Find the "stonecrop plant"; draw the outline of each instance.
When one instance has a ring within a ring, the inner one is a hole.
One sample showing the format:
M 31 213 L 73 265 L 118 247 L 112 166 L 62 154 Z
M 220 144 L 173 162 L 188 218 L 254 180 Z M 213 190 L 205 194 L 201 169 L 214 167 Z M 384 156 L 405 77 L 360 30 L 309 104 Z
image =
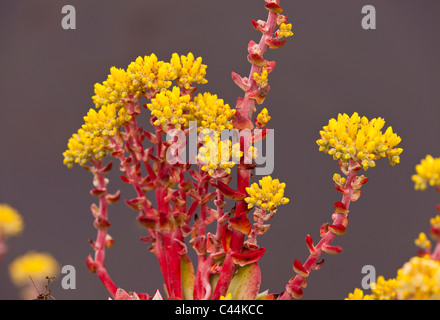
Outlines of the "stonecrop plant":
M 361 196 L 361 187 L 369 180 L 360 171 L 373 167 L 380 158 L 388 158 L 392 166 L 399 163 L 402 149 L 397 147 L 402 139 L 389 127 L 383 132 L 385 122 L 382 118 L 368 119 L 355 113 L 351 115 L 340 114 L 320 130 L 319 149 L 339 162 L 340 173 L 335 173 L 333 179 L 335 187 L 342 195 L 342 200 L 335 203 L 331 223 L 325 223 L 320 230 L 321 240 L 316 244 L 308 234 L 305 241 L 311 256 L 303 263 L 294 259 L 293 268 L 295 273 L 281 293 L 260 292 L 261 274 L 258 263 L 267 250 L 258 244 L 258 238 L 267 232 L 270 226 L 268 222 L 276 215 L 283 205 L 287 205 L 291 196 L 285 183 L 269 175 L 258 178 L 259 144 L 270 135 L 268 109 L 262 107 L 270 90 L 269 79 L 277 63 L 264 59 L 267 50 L 281 48 L 292 35 L 292 28 L 278 0 L 266 0 L 267 20 L 252 21 L 253 27 L 262 34 L 259 43 L 251 41 L 248 46 L 248 60 L 251 67 L 249 77 L 244 77 L 232 72 L 232 79 L 244 92 L 233 108 L 214 93 L 196 93 L 196 86 L 206 84 L 206 65 L 192 54 L 182 55 L 174 53 L 169 61 L 163 61 L 153 54 L 137 58 L 124 69 L 112 67 L 106 81 L 95 84 L 94 107 L 88 111 L 80 128 L 69 140 L 64 156 L 64 164 L 70 168 L 78 163 L 92 174 L 94 188 L 90 191 L 99 203 L 90 205 L 98 237 L 90 243 L 95 254 L 87 257 L 86 262 L 88 269 L 99 277 L 113 299 L 193 299 L 197 300 L 248 299 L 286 300 L 302 298 L 308 275 L 321 267 L 323 254 L 339 254 L 342 249 L 332 243 L 336 237 L 345 233 L 348 222 L 349 205 Z M 164 281 L 165 294 L 128 293 L 113 281 L 105 266 L 105 255 L 114 242 L 108 231 L 110 227 L 109 206 L 122 198 L 120 191 L 110 193 L 107 174 L 112 168 L 113 161 L 117 163 L 123 182 L 133 187 L 134 196 L 125 199 L 126 206 L 137 212 L 137 220 L 145 229 L 146 234 L 141 240 L 149 245 L 150 252 L 156 256 Z M 191 261 L 187 253 L 190 246 L 196 251 L 198 261 Z M 143 119 L 149 120 L 149 126 L 139 125 Z M 141 99 L 147 102 L 141 107 Z

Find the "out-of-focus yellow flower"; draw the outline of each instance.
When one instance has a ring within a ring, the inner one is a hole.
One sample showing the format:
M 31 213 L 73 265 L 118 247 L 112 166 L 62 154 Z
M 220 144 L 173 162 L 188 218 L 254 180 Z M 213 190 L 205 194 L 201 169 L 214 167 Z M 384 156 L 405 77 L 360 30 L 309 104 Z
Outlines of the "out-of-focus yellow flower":
M 227 293 L 226 297 L 224 296 L 220 296 L 220 300 L 232 300 L 232 295 L 231 293 Z
M 186 89 L 190 89 L 192 84 L 193 83 L 204 84 L 208 82 L 205 78 L 206 74 L 206 70 L 207 66 L 202 63 L 202 58 L 198 56 L 197 60 L 191 52 L 186 56 L 183 55 L 179 56 L 176 52 L 172 56 L 170 63 L 174 68 L 174 70 L 177 75 L 177 80 L 178 85 Z
M 270 121 L 271 117 L 269 116 L 267 108 L 263 108 L 259 114 L 258 115 L 256 119 L 256 124 L 261 127 L 262 127 L 266 126 L 269 121 Z
M 87 161 L 94 159 L 98 160 L 102 160 L 109 152 L 108 145 L 109 145 L 109 141 L 107 137 L 95 136 L 91 136 L 88 134 L 82 128 L 70 138 L 67 147 L 69 148 L 63 153 L 64 159 L 64 164 L 70 168 L 76 163 L 82 166 L 86 164 Z
M 114 136 L 117 132 L 119 128 L 128 122 L 131 118 L 131 116 L 127 114 L 125 107 L 118 108 L 116 104 L 110 104 L 108 105 L 103 105 L 99 111 L 95 111 L 94 109 L 90 109 L 86 116 L 84 118 L 85 123 L 82 127 L 86 133 L 93 137 L 100 136 Z
M 271 176 L 264 176 L 259 182 L 259 186 L 257 183 L 253 183 L 250 187 L 246 188 L 246 192 L 250 195 L 244 199 L 248 204 L 249 209 L 256 206 L 264 210 L 269 210 L 271 211 L 276 210 L 277 206 L 288 203 L 289 199 L 284 196 L 284 191 L 286 184 L 281 182 L 277 179 L 273 180 Z
M 436 186 L 440 185 L 440 158 L 434 158 L 430 155 L 426 155 L 425 159 L 422 159 L 420 164 L 416 165 L 416 174 L 412 176 L 412 179 L 415 183 L 415 190 L 425 190 L 429 184 L 431 186 Z
M 156 116 L 157 119 L 154 123 L 154 125 L 163 127 L 161 128 L 167 131 L 167 126 L 173 125 L 177 129 L 181 129 L 182 125 L 186 124 L 186 117 L 182 116 L 187 112 L 188 105 L 190 101 L 190 95 L 181 96 L 181 91 L 179 87 L 173 87 L 172 91 L 167 90 L 160 93 L 156 95 L 155 99 L 152 99 L 150 104 L 147 104 L 148 109 L 151 111 L 152 115 Z
M 279 31 L 276 34 L 278 39 L 280 39 L 290 37 L 294 35 L 292 31 L 292 24 L 281 23 Z
M 376 281 L 376 283 L 372 284 L 371 289 L 373 298 L 376 300 L 394 300 L 396 297 L 396 289 L 398 285 L 398 281 L 396 279 L 392 279 L 386 280 L 383 276 L 379 276 Z
M 187 116 L 188 121 L 197 121 L 198 129 L 199 133 L 203 129 L 209 129 L 217 131 L 221 131 L 225 129 L 233 129 L 231 117 L 236 113 L 236 109 L 231 109 L 229 105 L 224 103 L 224 99 L 219 99 L 217 95 L 213 95 L 209 93 L 205 93 L 203 94 L 199 94 L 195 96 L 192 103 L 188 105 L 189 111 Z
M 22 217 L 19 212 L 7 204 L 0 204 L 0 239 L 3 235 L 3 237 L 17 236 L 22 232 L 24 224 Z
M 321 139 L 316 141 L 319 146 L 319 150 L 332 156 L 336 160 L 340 160 L 345 163 L 351 160 L 360 162 L 365 170 L 375 166 L 375 161 L 385 157 L 389 159 L 391 166 L 400 162 L 400 155 L 404 149 L 394 148 L 401 142 L 401 138 L 394 133 L 392 127 L 388 127 L 384 134 L 381 130 L 386 122 L 381 118 L 375 118 L 370 121 L 365 117 L 360 117 L 356 112 L 350 117 L 346 114 L 339 114 L 337 120 L 332 118 L 326 126 L 320 131 Z
M 416 240 L 414 241 L 415 245 L 424 250 L 428 249 L 431 245 L 431 243 L 427 238 L 426 234 L 422 232 L 421 232 Z
M 372 296 L 370 295 L 364 295 L 364 294 L 363 290 L 356 288 L 353 293 L 349 293 L 348 297 L 344 299 L 347 300 L 374 300 Z
M 415 300 L 440 300 L 440 262 L 436 260 L 432 260 L 427 256 L 422 257 L 412 257 L 402 268 L 398 270 L 398 274 L 397 278 L 398 284 L 396 289 L 397 293 L 397 299 L 402 300 L 408 299 Z
M 10 276 L 15 285 L 22 286 L 30 281 L 29 275 L 35 282 L 44 281 L 48 277 L 56 276 L 59 272 L 60 267 L 58 263 L 50 254 L 44 253 L 39 253 L 31 251 L 31 252 L 17 258 L 10 264 L 9 268 Z

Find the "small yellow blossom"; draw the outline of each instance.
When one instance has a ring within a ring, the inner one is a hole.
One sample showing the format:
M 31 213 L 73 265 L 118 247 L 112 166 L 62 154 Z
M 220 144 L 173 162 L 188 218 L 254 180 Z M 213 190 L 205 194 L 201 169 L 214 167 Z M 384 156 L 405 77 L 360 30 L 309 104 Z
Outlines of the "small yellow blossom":
M 440 215 L 436 215 L 435 217 L 430 219 L 430 223 L 432 227 L 436 229 L 440 229 Z
M 23 221 L 22 217 L 17 210 L 6 204 L 0 204 L 0 239 L 3 237 L 17 236 L 22 232 L 23 228 Z
M 189 106 L 189 112 L 187 116 L 188 121 L 197 121 L 198 129 L 199 133 L 203 129 L 209 129 L 217 131 L 221 131 L 227 129 L 233 129 L 231 117 L 236 113 L 236 109 L 231 109 L 229 105 L 224 103 L 224 99 L 219 99 L 217 95 L 213 95 L 209 93 L 205 93 L 203 94 L 199 94 L 194 97 L 194 101 Z
M 256 124 L 261 127 L 262 127 L 266 126 L 269 121 L 270 121 L 271 117 L 269 116 L 267 108 L 263 108 L 259 114 L 258 115 L 256 119 Z
M 349 293 L 348 297 L 344 299 L 347 300 L 374 300 L 372 296 L 370 295 L 364 295 L 364 292 L 360 289 L 356 288 L 353 293 Z
M 293 36 L 292 28 L 292 24 L 290 24 L 282 23 L 278 32 L 277 33 L 277 38 L 280 39 L 289 37 Z
M 140 84 L 133 82 L 129 74 L 123 69 L 112 67 L 106 81 L 105 80 L 102 84 L 98 83 L 95 84 L 95 94 L 92 99 L 97 109 L 101 107 L 101 106 L 110 104 L 115 102 L 118 106 L 122 106 L 122 100 L 126 99 L 130 96 L 139 97 L 142 92 Z
M 341 176 L 340 174 L 336 173 L 333 175 L 333 179 L 335 183 L 341 186 L 345 185 L 346 181 L 346 178 L 342 177 Z
M 398 281 L 397 290 L 397 299 L 402 300 L 408 299 L 415 300 L 440 300 L 440 262 L 436 260 L 432 260 L 427 256 L 422 257 L 412 257 L 409 262 L 405 263 L 403 267 L 398 270 L 397 281 Z
M 404 149 L 394 148 L 401 142 L 401 138 L 394 133 L 392 127 L 388 127 L 384 134 L 381 130 L 386 122 L 381 118 L 375 118 L 370 121 L 365 117 L 360 117 L 356 112 L 350 117 L 346 114 L 339 114 L 337 120 L 332 118 L 326 126 L 320 131 L 321 139 L 316 141 L 319 146 L 319 150 L 333 156 L 334 159 L 344 162 L 351 160 L 361 163 L 365 170 L 376 165 L 375 161 L 387 157 L 392 166 L 400 162 L 400 155 Z
M 10 276 L 15 285 L 22 286 L 30 281 L 29 275 L 35 282 L 44 281 L 45 277 L 49 277 L 56 276 L 59 272 L 60 267 L 58 263 L 50 254 L 44 253 L 38 253 L 32 251 L 22 256 L 17 258 L 10 264 L 9 269 Z
M 172 81 L 176 79 L 177 75 L 172 65 L 163 61 L 159 61 L 155 54 L 149 55 L 151 56 L 139 57 L 127 67 L 127 71 L 134 86 L 139 86 L 142 91 L 149 90 L 155 90 L 159 91 L 163 89 L 167 89 L 172 86 Z
M 265 69 L 263 69 L 261 74 L 258 74 L 256 71 L 253 75 L 253 78 L 256 82 L 259 87 L 263 88 L 267 87 L 268 83 L 268 71 Z
M 203 146 L 200 147 L 198 151 L 197 159 L 202 165 L 202 170 L 206 172 L 210 175 L 214 174 L 214 172 L 220 170 L 224 170 L 227 174 L 231 174 L 231 168 L 235 166 L 236 162 L 238 162 L 242 155 L 243 154 L 240 150 L 240 144 L 236 142 L 233 146 L 231 141 L 229 140 L 220 141 L 220 135 L 215 133 L 214 137 L 206 136 Z
M 232 300 L 232 295 L 231 293 L 227 293 L 226 297 L 224 296 L 220 296 L 220 300 Z
M 152 99 L 150 104 L 147 104 L 147 108 L 152 112 L 150 113 L 158 119 L 154 122 L 154 125 L 162 127 L 166 132 L 168 126 L 173 126 L 177 129 L 181 129 L 181 126 L 186 123 L 186 118 L 183 116 L 187 109 L 190 101 L 190 95 L 181 96 L 181 92 L 179 87 L 173 87 L 172 91 L 167 90 L 160 93 L 156 95 L 155 99 Z
M 245 200 L 248 204 L 249 209 L 255 206 L 257 206 L 264 210 L 269 210 L 271 211 L 276 210 L 277 206 L 288 203 L 289 199 L 284 196 L 284 191 L 286 184 L 281 182 L 277 179 L 272 180 L 271 176 L 264 176 L 259 182 L 259 186 L 257 183 L 254 183 L 249 187 L 245 189 L 250 196 L 245 198 Z
M 63 163 L 70 168 L 76 163 L 84 167 L 87 161 L 94 159 L 98 160 L 102 160 L 109 152 L 109 141 L 107 137 L 97 136 L 91 136 L 88 134 L 81 127 L 77 133 L 72 136 L 69 140 L 67 145 L 68 149 L 63 153 L 64 159 Z
M 425 190 L 429 184 L 431 186 L 436 186 L 440 185 L 440 158 L 434 158 L 430 155 L 426 155 L 425 159 L 422 159 L 420 164 L 416 165 L 416 174 L 412 176 L 412 179 L 415 183 L 415 190 Z
M 208 82 L 205 78 L 206 74 L 206 70 L 207 66 L 202 63 L 202 58 L 198 56 L 197 60 L 191 52 L 186 56 L 183 55 L 179 57 L 178 53 L 173 53 L 170 63 L 174 68 L 174 70 L 177 76 L 177 80 L 178 85 L 186 89 L 190 89 L 192 84 L 193 83 L 204 84 Z
M 91 108 L 84 118 L 85 123 L 82 127 L 87 134 L 90 134 L 90 136 L 114 136 L 120 127 L 127 123 L 131 118 L 131 116 L 127 114 L 125 107 L 118 108 L 116 104 L 111 104 L 107 105 L 103 105 L 98 112 Z
M 415 245 L 424 250 L 428 249 L 431 245 L 431 243 L 427 238 L 426 234 L 422 232 L 421 232 L 416 240 L 414 241 Z

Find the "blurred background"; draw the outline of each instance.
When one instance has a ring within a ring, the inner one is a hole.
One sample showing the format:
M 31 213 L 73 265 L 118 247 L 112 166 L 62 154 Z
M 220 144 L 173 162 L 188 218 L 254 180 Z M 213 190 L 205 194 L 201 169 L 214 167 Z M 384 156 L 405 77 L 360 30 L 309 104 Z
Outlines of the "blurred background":
M 335 241 L 344 249 L 340 256 L 326 256 L 323 268 L 310 276 L 304 299 L 342 299 L 361 285 L 363 265 L 374 265 L 378 276 L 394 277 L 398 268 L 417 252 L 413 242 L 421 231 L 428 232 L 430 218 L 436 214 L 435 204 L 440 198 L 434 190 L 415 193 L 411 179 L 416 164 L 428 153 L 439 157 L 440 81 L 439 2 L 435 0 L 416 1 L 412 0 L 366 0 L 312 1 L 299 0 L 281 2 L 294 27 L 294 35 L 283 49 L 270 51 L 266 57 L 277 62 L 277 67 L 270 77 L 271 91 L 264 105 L 272 117 L 270 127 L 275 129 L 275 172 L 271 175 L 287 183 L 286 194 L 292 201 L 279 209 L 270 230 L 258 241 L 268 249 L 260 264 L 263 276 L 261 289 L 276 293 L 283 291 L 286 283 L 293 276 L 292 263 L 296 258 L 303 262 L 308 255 L 304 239 L 308 233 L 318 242 L 320 224 L 330 221 L 334 202 L 340 200 L 340 194 L 333 189 L 332 175 L 338 171 L 337 162 L 319 151 L 316 143 L 321 127 L 338 114 L 358 112 L 370 118 L 381 116 L 402 138 L 403 152 L 400 165 L 391 168 L 387 159 L 378 161 L 377 167 L 366 172 L 370 180 L 364 187 L 361 199 L 352 204 L 347 234 Z M 82 118 L 92 106 L 93 84 L 104 81 L 111 66 L 124 68 L 137 57 L 154 53 L 161 59 L 168 60 L 173 52 L 202 56 L 207 67 L 209 84 L 199 87 L 198 92 L 208 91 L 217 94 L 233 107 L 242 92 L 231 80 L 231 70 L 248 77 L 250 66 L 246 59 L 248 41 L 260 39 L 260 34 L 251 27 L 250 20 L 267 19 L 263 0 L 185 1 L 170 0 L 90 1 L 6 0 L 0 3 L 0 122 L 0 203 L 9 203 L 24 216 L 25 228 L 23 234 L 8 241 L 10 251 L 0 266 L 0 299 L 20 299 L 19 293 L 8 277 L 8 266 L 14 258 L 31 250 L 50 253 L 63 265 L 74 265 L 77 272 L 77 290 L 62 290 L 60 276 L 51 286 L 53 296 L 58 299 L 108 299 L 108 294 L 96 275 L 90 274 L 85 265 L 85 259 L 92 251 L 87 240 L 97 237 L 89 207 L 95 199 L 90 195 L 91 175 L 79 166 L 69 170 L 62 163 L 67 141 L 82 123 Z M 111 234 L 117 243 L 107 252 L 107 268 L 117 285 L 127 290 L 152 293 L 159 288 L 163 292 L 157 260 L 138 239 L 145 233 L 135 220 L 136 214 L 121 202 L 110 208 Z M 362 6 L 375 5 L 377 13 L 377 29 L 365 31 L 361 28 Z M 76 30 L 63 30 L 61 8 L 68 3 L 76 8 Z M 121 189 L 124 196 L 131 197 L 134 193 L 122 183 L 115 170 L 110 176 L 110 191 Z

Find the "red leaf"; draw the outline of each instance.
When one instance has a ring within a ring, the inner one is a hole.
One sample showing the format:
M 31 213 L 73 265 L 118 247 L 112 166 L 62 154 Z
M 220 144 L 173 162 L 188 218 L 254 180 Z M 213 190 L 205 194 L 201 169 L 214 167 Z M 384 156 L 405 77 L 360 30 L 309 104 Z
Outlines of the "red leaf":
M 304 267 L 302 263 L 298 260 L 296 258 L 293 264 L 293 268 L 296 273 L 305 278 L 308 277 L 309 273 Z
M 260 249 L 252 251 L 250 251 L 246 253 L 241 253 L 235 252 L 231 254 L 232 260 L 233 258 L 234 263 L 240 266 L 244 266 L 253 263 L 257 262 L 264 254 L 266 249 L 264 248 L 260 248 Z
M 277 3 L 273 2 L 267 4 L 266 3 L 265 8 L 268 10 L 275 13 L 279 13 L 283 12 L 283 10 Z
M 246 235 L 249 235 L 252 229 L 251 223 L 249 219 L 245 216 L 247 215 L 242 214 L 242 215 L 229 218 L 229 222 L 232 227 L 242 233 Z
M 220 181 L 217 182 L 217 187 L 223 195 L 227 198 L 231 200 L 239 201 L 244 199 L 246 196 L 246 195 L 235 190 L 234 190 L 222 182 Z

